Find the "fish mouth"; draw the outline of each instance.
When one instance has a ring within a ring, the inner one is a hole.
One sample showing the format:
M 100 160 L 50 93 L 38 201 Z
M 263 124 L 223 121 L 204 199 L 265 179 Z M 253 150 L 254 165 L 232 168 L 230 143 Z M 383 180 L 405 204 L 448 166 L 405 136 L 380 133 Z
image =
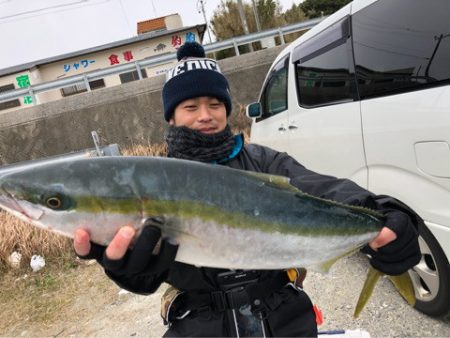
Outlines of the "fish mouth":
M 35 221 L 39 220 L 44 213 L 41 209 L 29 202 L 22 200 L 19 202 L 5 187 L 1 186 L 0 189 L 0 208 L 12 214 L 25 221 Z

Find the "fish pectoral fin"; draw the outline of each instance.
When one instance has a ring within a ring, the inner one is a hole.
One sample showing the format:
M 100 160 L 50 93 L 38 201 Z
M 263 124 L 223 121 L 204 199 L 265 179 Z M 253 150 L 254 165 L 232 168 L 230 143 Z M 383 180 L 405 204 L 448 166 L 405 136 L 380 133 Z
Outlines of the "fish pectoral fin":
M 334 264 L 335 263 L 342 258 L 349 256 L 353 254 L 359 250 L 358 248 L 353 248 L 348 251 L 323 263 L 319 265 L 319 266 L 318 270 L 323 273 L 328 273 L 330 269 Z
M 416 302 L 416 298 L 415 296 L 414 289 L 410 276 L 408 272 L 404 272 L 403 274 L 396 276 L 388 276 L 388 277 L 394 285 L 400 294 L 406 301 L 409 305 L 414 306 Z
M 384 274 L 370 266 L 368 272 L 367 276 L 359 297 L 354 313 L 354 318 L 358 318 L 363 308 L 364 308 L 372 294 L 375 286 L 378 281 Z
M 336 261 L 340 259 L 340 257 L 332 259 L 323 263 L 319 265 L 319 267 L 320 268 L 316 269 L 322 273 L 328 273 L 331 268 Z

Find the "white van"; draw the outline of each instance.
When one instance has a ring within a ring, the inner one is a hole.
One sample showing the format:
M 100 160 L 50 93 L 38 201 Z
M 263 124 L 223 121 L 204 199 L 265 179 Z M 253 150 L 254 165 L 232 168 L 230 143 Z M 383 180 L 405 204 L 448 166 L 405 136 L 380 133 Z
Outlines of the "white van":
M 409 205 L 425 220 L 427 227 L 420 230 L 421 262 L 410 272 L 415 288 L 417 301 L 416 308 L 425 313 L 436 316 L 448 312 L 450 301 L 450 18 L 450 0 L 355 0 L 326 19 L 292 43 L 277 57 L 267 75 L 258 102 L 247 106 L 247 116 L 254 118 L 251 131 L 251 141 L 287 152 L 308 168 L 321 173 L 348 178 L 375 193 L 391 195 Z

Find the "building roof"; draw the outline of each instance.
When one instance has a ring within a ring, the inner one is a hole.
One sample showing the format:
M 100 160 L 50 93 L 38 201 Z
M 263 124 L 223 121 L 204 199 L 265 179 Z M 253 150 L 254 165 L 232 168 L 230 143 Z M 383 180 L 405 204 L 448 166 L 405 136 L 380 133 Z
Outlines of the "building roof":
M 196 28 L 200 35 L 200 41 L 203 41 L 203 35 L 206 29 L 206 24 L 201 24 L 199 25 L 183 27 L 177 29 L 160 31 L 156 31 L 145 33 L 129 38 L 94 47 L 51 57 L 30 62 L 2 69 L 0 69 L 0 76 L 12 74 L 31 69 L 31 68 L 71 58 L 78 56 L 97 52 L 138 42 L 172 34 Z
M 144 21 L 142 21 L 137 23 L 137 32 L 138 34 L 142 34 L 151 31 L 156 31 L 166 29 L 165 17 L 161 17 L 157 18 Z

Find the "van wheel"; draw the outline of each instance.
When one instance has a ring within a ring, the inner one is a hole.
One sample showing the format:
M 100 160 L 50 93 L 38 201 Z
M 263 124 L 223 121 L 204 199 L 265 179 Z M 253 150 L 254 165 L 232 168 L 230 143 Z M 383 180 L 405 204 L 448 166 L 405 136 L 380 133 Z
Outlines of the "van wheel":
M 416 301 L 415 308 L 424 313 L 431 316 L 439 316 L 447 313 L 450 308 L 450 270 L 449 263 L 444 253 L 439 244 L 430 231 L 425 225 L 419 225 L 419 243 L 422 255 L 421 261 L 412 269 L 409 272 L 415 291 Z

